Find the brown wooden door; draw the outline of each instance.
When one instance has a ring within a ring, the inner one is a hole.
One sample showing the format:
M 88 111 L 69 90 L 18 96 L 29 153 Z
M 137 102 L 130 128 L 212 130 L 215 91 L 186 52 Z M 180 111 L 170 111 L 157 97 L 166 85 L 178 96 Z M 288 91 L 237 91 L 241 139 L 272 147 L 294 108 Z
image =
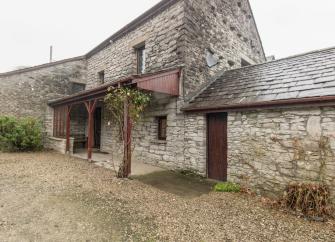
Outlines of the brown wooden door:
M 102 111 L 100 107 L 97 107 L 94 114 L 94 148 L 96 148 L 100 149 L 101 143 L 101 125 Z
M 208 162 L 207 166 L 208 174 L 208 178 L 223 181 L 227 181 L 227 169 L 228 165 L 227 160 L 227 113 L 217 113 L 213 114 L 208 114 L 208 132 L 207 136 L 208 142 Z

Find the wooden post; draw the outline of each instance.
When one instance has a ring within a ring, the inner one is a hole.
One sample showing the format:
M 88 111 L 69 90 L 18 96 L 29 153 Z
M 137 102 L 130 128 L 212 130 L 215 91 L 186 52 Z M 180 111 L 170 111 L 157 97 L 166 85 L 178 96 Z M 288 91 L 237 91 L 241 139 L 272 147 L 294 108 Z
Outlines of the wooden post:
M 123 130 L 124 142 L 124 177 L 128 177 L 131 173 L 131 131 L 132 127 L 131 120 L 129 114 L 129 104 L 128 100 L 125 100 L 124 105 L 124 126 Z
M 94 121 L 92 116 L 93 116 L 91 112 L 89 112 L 88 115 L 88 144 L 87 149 L 88 155 L 87 157 L 90 162 L 92 159 L 92 137 L 93 135 L 92 128 L 94 124 L 93 123 Z
M 95 101 L 89 101 L 85 102 L 85 105 L 88 112 L 88 139 L 87 152 L 88 160 L 91 161 L 92 159 L 93 140 L 94 138 L 94 122 L 93 115 L 96 107 L 97 101 L 97 99 L 93 100 Z
M 71 119 L 70 112 L 71 114 L 72 105 L 68 105 L 67 107 L 66 114 L 66 153 L 70 154 L 70 123 Z

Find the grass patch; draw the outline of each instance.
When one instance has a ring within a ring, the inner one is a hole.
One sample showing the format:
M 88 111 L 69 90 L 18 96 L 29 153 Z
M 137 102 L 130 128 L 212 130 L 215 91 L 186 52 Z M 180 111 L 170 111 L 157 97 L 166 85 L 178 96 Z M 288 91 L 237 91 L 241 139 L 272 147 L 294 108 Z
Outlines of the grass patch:
M 214 187 L 214 191 L 219 192 L 226 192 L 237 193 L 241 191 L 241 186 L 238 184 L 229 182 L 225 182 L 223 183 L 217 183 Z

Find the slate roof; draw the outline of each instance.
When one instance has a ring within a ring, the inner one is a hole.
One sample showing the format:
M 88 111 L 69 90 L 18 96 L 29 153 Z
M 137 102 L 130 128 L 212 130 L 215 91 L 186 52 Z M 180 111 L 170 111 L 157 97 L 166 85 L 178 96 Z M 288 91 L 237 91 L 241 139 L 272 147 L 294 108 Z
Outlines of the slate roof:
M 335 47 L 327 49 L 312 52 L 283 59 L 224 72 L 220 77 L 213 82 L 184 107 L 184 111 L 192 111 L 210 109 L 215 109 L 228 107 L 248 105 L 252 103 L 259 103 L 272 102 L 281 100 L 302 99 L 316 97 L 335 96 Z

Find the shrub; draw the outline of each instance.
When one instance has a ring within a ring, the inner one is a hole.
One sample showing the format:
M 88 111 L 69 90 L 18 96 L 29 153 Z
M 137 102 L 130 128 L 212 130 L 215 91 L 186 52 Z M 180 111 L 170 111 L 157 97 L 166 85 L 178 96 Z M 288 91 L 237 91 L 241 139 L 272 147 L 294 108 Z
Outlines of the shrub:
M 282 203 L 284 207 L 297 213 L 313 219 L 320 218 L 324 218 L 329 217 L 333 215 L 333 207 L 330 198 L 330 191 L 328 185 L 322 184 L 292 184 L 288 186 L 284 194 L 284 197 Z
M 219 192 L 234 192 L 236 193 L 241 191 L 241 188 L 239 184 L 237 184 L 229 182 L 224 182 L 226 183 L 219 183 L 214 186 L 214 191 Z
M 0 116 L 0 150 L 9 152 L 22 151 L 36 151 L 42 149 L 42 130 L 40 121 L 34 118 L 27 118 L 17 119 L 13 117 Z

